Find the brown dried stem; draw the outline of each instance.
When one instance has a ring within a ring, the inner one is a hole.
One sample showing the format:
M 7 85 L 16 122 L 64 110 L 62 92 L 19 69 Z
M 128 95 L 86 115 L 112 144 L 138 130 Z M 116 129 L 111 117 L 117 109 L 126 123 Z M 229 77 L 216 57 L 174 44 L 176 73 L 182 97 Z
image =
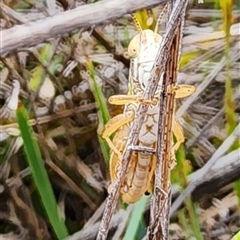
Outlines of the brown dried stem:
M 105 0 L 92 4 L 88 4 L 68 11 L 62 12 L 53 16 L 43 19 L 26 23 L 22 25 L 15 26 L 9 29 L 5 29 L 0 31 L 1 39 L 1 48 L 0 55 L 1 57 L 10 52 L 19 48 L 25 47 L 29 47 L 43 42 L 48 39 L 70 32 L 74 31 L 80 28 L 87 28 L 95 26 L 107 21 L 116 19 L 122 16 L 127 13 L 133 12 L 142 8 L 147 8 L 152 7 L 156 5 L 166 3 L 168 0 L 147 0 L 149 1 L 141 0 L 132 1 L 126 0 L 122 0 L 120 5 L 118 0 Z
M 179 65 L 181 43 L 182 35 L 182 31 L 183 21 L 185 13 L 185 8 L 182 14 L 182 20 L 179 18 L 178 22 L 177 33 L 174 38 L 171 46 L 171 50 L 165 73 L 164 74 L 163 86 L 162 87 L 163 91 L 160 95 L 160 103 L 159 126 L 158 130 L 157 151 L 156 153 L 157 157 L 157 163 L 155 173 L 154 195 L 153 195 L 150 213 L 151 213 L 150 224 L 148 230 L 147 239 L 167 239 L 168 233 L 169 214 L 171 205 L 171 185 L 170 181 L 171 159 L 172 128 L 172 124 L 174 111 L 174 104 L 175 100 L 174 97 L 175 93 L 167 93 L 168 86 L 175 86 L 177 81 L 178 63 Z

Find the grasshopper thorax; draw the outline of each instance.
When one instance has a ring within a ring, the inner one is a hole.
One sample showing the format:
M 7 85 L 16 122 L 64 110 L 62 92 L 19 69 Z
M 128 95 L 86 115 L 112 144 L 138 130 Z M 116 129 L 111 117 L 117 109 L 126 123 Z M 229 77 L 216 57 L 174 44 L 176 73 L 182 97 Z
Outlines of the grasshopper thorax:
M 129 45 L 128 49 L 128 53 L 131 59 L 130 78 L 131 85 L 134 86 L 133 90 L 133 94 L 142 94 L 145 89 L 152 68 L 162 39 L 161 35 L 160 35 L 153 31 L 148 29 L 149 30 L 142 30 L 135 36 L 134 36 Z

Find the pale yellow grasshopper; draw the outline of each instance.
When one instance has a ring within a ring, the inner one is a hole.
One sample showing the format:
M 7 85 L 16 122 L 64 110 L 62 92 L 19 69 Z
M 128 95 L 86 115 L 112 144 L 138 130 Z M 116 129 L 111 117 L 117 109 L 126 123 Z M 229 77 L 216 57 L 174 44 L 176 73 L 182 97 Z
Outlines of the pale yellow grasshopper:
M 109 145 L 111 149 L 110 166 L 111 184 L 109 188 L 109 196 L 107 200 L 97 239 L 106 239 L 107 234 L 111 217 L 115 208 L 116 200 L 120 189 L 122 200 L 128 203 L 133 203 L 139 200 L 143 194 L 151 192 L 153 184 L 155 166 L 156 162 L 155 153 L 157 141 L 157 134 L 159 110 L 159 96 L 161 91 L 162 79 L 162 74 L 167 60 L 163 58 L 163 53 L 168 54 L 170 49 L 163 47 L 158 50 L 163 38 L 157 32 L 157 26 L 155 31 L 147 30 L 142 30 L 135 18 L 135 22 L 139 32 L 131 41 L 128 48 L 128 53 L 131 59 L 129 78 L 129 90 L 128 95 L 121 95 L 113 96 L 109 99 L 109 103 L 122 105 L 125 104 L 124 112 L 110 120 L 106 125 L 102 135 Z M 173 118 L 171 123 L 173 132 L 176 137 L 177 142 L 171 149 L 171 157 L 174 158 L 174 153 L 184 140 L 183 131 L 177 120 Z M 175 94 L 175 98 L 180 98 L 188 96 L 196 90 L 193 86 L 183 85 L 175 86 L 175 85 L 166 90 Z M 175 34 L 173 25 L 169 27 L 163 42 L 164 43 L 172 39 L 171 34 Z M 182 6 L 177 9 L 177 15 L 172 15 L 172 22 L 176 21 L 180 14 L 180 10 L 185 6 L 179 0 L 177 5 Z M 116 131 L 113 141 L 110 140 L 110 135 Z M 154 64 L 156 58 L 161 63 L 158 65 Z M 149 81 L 155 86 L 151 89 Z M 155 95 L 153 90 L 156 89 Z
M 148 104 L 149 108 L 140 132 L 138 146 L 131 158 L 121 191 L 122 200 L 127 203 L 133 203 L 139 200 L 143 194 L 151 193 L 153 186 L 153 180 L 156 161 L 155 156 L 151 153 L 155 152 L 156 147 L 158 123 L 159 105 L 159 93 L 161 90 L 161 79 L 159 82 L 157 91 L 153 100 L 148 101 L 142 99 L 142 96 L 160 44 L 162 40 L 161 35 L 157 34 L 158 23 L 154 31 L 150 30 L 142 30 L 139 23 L 134 19 L 137 28 L 139 32 L 131 41 L 128 48 L 128 54 L 131 59 L 129 77 L 129 90 L 128 95 L 116 95 L 109 98 L 111 104 L 121 105 L 125 104 L 124 113 L 113 118 L 107 123 L 101 136 L 107 141 L 111 149 L 110 164 L 110 174 L 112 183 L 118 176 L 118 172 L 121 167 L 122 153 L 124 150 L 126 142 L 128 138 L 132 122 L 135 117 L 137 107 L 139 103 Z M 173 158 L 175 152 L 184 140 L 183 131 L 178 121 L 174 118 L 173 123 L 173 132 L 177 140 L 176 144 L 172 147 Z M 194 92 L 195 87 L 187 85 L 180 85 L 170 90 L 175 92 L 175 98 L 182 98 L 188 96 Z M 112 142 L 109 137 L 116 131 L 117 131 Z M 157 21 L 159 22 L 162 16 L 162 13 Z M 111 184 L 108 190 L 111 191 Z

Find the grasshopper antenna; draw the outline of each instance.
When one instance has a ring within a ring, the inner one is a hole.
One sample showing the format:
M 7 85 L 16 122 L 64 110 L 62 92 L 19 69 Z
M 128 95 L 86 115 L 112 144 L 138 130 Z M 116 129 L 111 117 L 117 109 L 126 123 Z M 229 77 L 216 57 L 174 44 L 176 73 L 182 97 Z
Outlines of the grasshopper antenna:
M 142 30 L 141 26 L 139 22 L 133 13 L 132 15 L 131 13 L 131 16 L 138 31 L 140 34 L 142 31 Z
M 166 4 L 165 5 L 158 18 L 156 24 L 154 31 L 156 33 L 157 33 L 160 23 L 165 13 L 167 12 L 168 8 L 168 3 Z

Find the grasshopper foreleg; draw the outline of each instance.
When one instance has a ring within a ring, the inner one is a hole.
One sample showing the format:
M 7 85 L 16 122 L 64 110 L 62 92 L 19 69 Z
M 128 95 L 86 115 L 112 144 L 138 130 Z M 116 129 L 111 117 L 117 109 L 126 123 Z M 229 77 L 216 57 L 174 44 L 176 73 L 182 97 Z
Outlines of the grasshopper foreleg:
M 131 103 L 141 103 L 147 105 L 155 105 L 157 104 L 157 100 L 155 99 L 151 100 L 143 99 L 142 97 L 135 95 L 112 95 L 108 100 L 110 104 L 117 105 L 123 105 Z
M 181 84 L 182 85 L 173 86 L 169 86 L 167 92 L 170 93 L 174 93 L 175 91 L 175 99 L 183 98 L 188 96 L 194 93 L 195 92 L 195 88 L 194 86 Z

